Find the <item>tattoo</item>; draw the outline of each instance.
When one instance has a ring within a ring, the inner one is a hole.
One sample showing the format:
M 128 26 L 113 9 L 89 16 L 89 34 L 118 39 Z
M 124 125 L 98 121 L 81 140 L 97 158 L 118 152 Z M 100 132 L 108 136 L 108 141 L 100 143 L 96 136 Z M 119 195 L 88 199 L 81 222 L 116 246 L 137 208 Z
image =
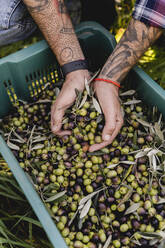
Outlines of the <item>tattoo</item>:
M 60 33 L 67 34 L 74 34 L 74 30 L 70 22 L 68 22 L 68 14 L 67 9 L 63 1 L 62 0 L 58 0 L 58 8 L 59 12 L 61 15 L 63 26 L 61 30 L 60 29 Z
M 42 32 L 49 45 L 53 51 L 60 65 L 76 60 L 83 59 L 84 56 L 77 38 L 70 18 L 68 14 L 67 15 L 67 10 L 64 4 L 64 0 L 23 0 L 27 6 L 38 26 Z
M 50 4 L 50 0 L 35 0 L 33 1 L 37 4 L 35 6 L 31 6 L 28 4 L 26 4 L 27 7 L 30 12 L 33 13 L 41 12 L 41 11 L 45 10 L 46 7 Z
M 59 13 L 63 14 L 67 14 L 67 9 L 64 3 L 65 2 L 63 2 L 60 0 L 58 0 L 58 7 Z
M 138 60 L 153 42 L 159 37 L 162 32 L 160 29 L 153 27 L 149 27 L 147 26 L 143 23 L 139 21 L 132 19 L 127 29 L 119 43 L 117 45 L 115 49 L 108 59 L 106 63 L 101 72 L 101 76 L 110 78 L 119 82 L 123 80 L 130 69 L 136 64 Z
M 66 63 L 66 62 L 71 61 L 72 61 L 73 57 L 73 52 L 71 48 L 69 47 L 65 47 L 67 48 L 62 49 L 62 51 L 60 55 L 62 61 Z

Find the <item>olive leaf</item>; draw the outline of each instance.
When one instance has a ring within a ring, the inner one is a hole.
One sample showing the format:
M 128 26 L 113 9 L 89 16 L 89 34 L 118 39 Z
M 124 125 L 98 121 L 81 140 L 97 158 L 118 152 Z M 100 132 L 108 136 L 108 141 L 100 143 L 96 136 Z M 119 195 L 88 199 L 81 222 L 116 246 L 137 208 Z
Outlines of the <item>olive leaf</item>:
M 116 167 L 117 165 L 122 164 L 126 164 L 131 165 L 136 164 L 136 162 L 130 161 L 119 161 L 118 163 L 109 165 L 110 166 L 106 167 L 111 169 Z
M 136 121 L 137 121 L 141 124 L 146 127 L 152 128 L 153 127 L 152 124 L 148 123 L 148 122 L 141 119 L 136 119 Z
M 64 119 L 63 118 L 62 124 L 68 123 L 68 117 Z
M 155 132 L 162 142 L 165 138 L 164 137 L 163 131 L 162 133 L 159 123 L 158 125 L 158 123 L 157 121 L 154 125 L 154 128 Z
M 129 200 L 133 192 L 133 189 L 130 189 L 124 196 L 122 200 L 120 202 L 117 207 L 119 207 L 124 203 Z
M 116 167 L 116 166 L 120 164 L 118 163 L 114 164 L 111 164 L 106 168 L 111 169 L 112 169 Z
M 160 113 L 159 119 L 158 122 L 159 127 L 160 126 L 162 119 L 162 113 Z
M 134 95 L 136 91 L 134 90 L 128 90 L 128 91 L 121 93 L 120 92 L 120 96 L 127 96 Z
M 131 110 L 132 112 L 134 108 L 134 104 L 131 104 L 130 106 Z
M 119 164 L 124 164 L 122 163 L 130 165 L 135 164 L 136 164 L 136 162 L 130 161 L 120 161 Z
M 152 155 L 152 162 L 153 170 L 156 171 L 157 170 L 157 166 L 156 157 L 155 155 Z
M 62 197 L 66 194 L 67 191 L 65 190 L 61 192 L 60 192 L 49 198 L 44 201 L 47 202 L 51 202 L 56 200 Z
M 8 140 L 7 139 L 7 143 L 8 147 L 14 150 L 20 151 L 18 150 L 20 150 L 19 146 L 16 145 L 12 143 Z
M 128 101 L 122 104 L 126 105 L 129 105 L 136 104 L 141 102 L 141 100 L 131 100 L 129 101 Z
M 94 152 L 88 152 L 87 155 L 92 156 L 93 155 L 100 156 L 106 154 L 106 152 L 102 151 L 96 151 Z
M 165 240 L 162 240 L 159 246 L 157 247 L 160 248 L 164 248 L 165 246 Z
M 77 109 L 79 105 L 82 97 L 82 91 L 80 91 L 76 88 L 75 87 L 76 98 L 75 105 Z
M 92 203 L 91 199 L 89 199 L 85 204 L 80 213 L 80 219 L 83 219 L 88 213 Z
M 60 89 L 57 87 L 56 86 L 54 90 L 55 92 L 55 96 L 58 96 L 60 92 Z
M 35 145 L 35 146 L 30 149 L 32 150 L 36 150 L 44 148 L 44 144 L 39 144 Z
M 90 90 L 89 83 L 85 77 L 85 87 L 87 92 L 90 97 L 91 95 Z
M 19 143 L 23 144 L 22 143 L 19 139 L 10 139 L 10 141 Z
M 149 245 L 152 246 L 159 242 L 161 240 L 157 238 L 155 238 L 149 241 Z M 159 248 L 160 248 L 160 247 L 159 246 Z M 163 248 L 163 247 L 162 246 L 162 248 Z
M 25 143 L 25 140 L 18 134 L 13 130 L 13 134 L 19 139 L 21 143 Z
M 19 99 L 18 98 L 18 102 L 23 103 L 23 105 L 26 105 L 28 103 L 26 101 Z
M 50 102 L 51 103 L 52 101 L 50 99 L 42 99 L 34 103 L 33 104 L 40 104 L 40 103 L 49 103 Z M 32 104 L 31 105 L 32 105 Z
M 159 184 L 162 190 L 165 192 L 165 187 L 162 183 L 161 180 L 162 182 L 162 180 L 165 176 L 165 175 L 162 175 L 159 179 Z
M 27 142 L 27 146 L 29 146 L 29 150 L 31 150 L 31 146 L 34 132 L 36 127 L 36 125 L 34 125 L 31 131 L 30 136 Z
M 161 238 L 165 240 L 165 231 L 164 233 L 161 229 L 158 233 L 161 237 Z
M 96 191 L 89 194 L 80 200 L 79 204 L 80 205 L 78 206 L 83 205 L 90 199 L 95 195 L 103 190 L 104 190 L 108 187 L 104 187 Z
M 80 109 L 85 103 L 87 99 L 87 94 L 85 94 L 78 108 Z
M 137 131 L 135 130 L 133 137 L 133 144 L 136 145 L 137 145 Z
M 58 189 L 57 185 L 53 183 L 51 183 L 49 184 L 43 188 L 43 192 L 46 191 L 47 192 L 54 189 Z
M 83 219 L 80 219 L 78 223 L 78 227 L 80 231 L 81 230 L 83 225 Z
M 146 156 L 148 152 L 152 150 L 152 148 L 147 148 L 139 152 L 135 155 L 135 158 L 138 159 L 138 158 Z
M 157 203 L 155 204 L 160 204 L 165 203 L 165 198 L 163 198 L 159 197 L 159 199 Z
M 142 237 L 146 239 L 152 239 L 162 237 L 160 233 L 161 231 L 157 232 L 158 233 L 154 232 L 138 232 L 141 236 Z M 163 233 L 165 234 L 164 231 Z
M 79 205 L 78 210 L 81 210 L 82 209 L 84 205 L 82 204 L 83 205 Z
M 101 114 L 96 118 L 96 122 L 99 123 L 103 120 L 103 115 Z
M 112 239 L 112 235 L 110 234 L 105 243 L 103 247 L 104 248 L 108 248 L 110 244 Z
M 88 82 L 89 85 L 98 74 L 100 72 L 100 68 L 99 70 L 95 72 Z
M 123 183 L 131 172 L 133 167 L 133 164 L 131 164 L 128 170 L 125 174 L 123 179 L 122 182 Z
M 124 215 L 127 215 L 134 212 L 140 207 L 140 203 L 136 203 L 132 204 L 125 212 Z
M 70 221 L 69 220 L 68 226 L 70 226 L 72 224 L 78 213 L 78 209 L 74 214 Z
M 137 245 L 141 246 L 141 244 L 139 240 L 131 239 L 131 242 Z
M 152 150 L 148 151 L 147 156 L 150 156 L 155 155 L 159 152 L 161 152 L 157 149 L 150 149 Z
M 47 140 L 47 138 L 45 137 L 36 137 L 38 138 L 34 138 L 32 141 L 32 143 L 42 142 L 43 141 Z
M 45 90 L 51 83 L 50 82 L 46 82 L 48 83 L 44 84 L 43 89 Z
M 95 97 L 92 97 L 92 101 L 95 108 L 97 112 L 101 114 L 102 112 L 102 111 L 98 102 Z

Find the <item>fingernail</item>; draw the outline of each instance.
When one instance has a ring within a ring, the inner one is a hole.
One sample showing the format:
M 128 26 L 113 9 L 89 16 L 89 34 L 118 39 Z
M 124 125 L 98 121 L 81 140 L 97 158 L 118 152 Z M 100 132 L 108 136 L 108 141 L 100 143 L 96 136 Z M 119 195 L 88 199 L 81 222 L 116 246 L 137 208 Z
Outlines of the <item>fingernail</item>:
M 53 126 L 52 129 L 52 131 L 57 131 L 58 127 L 59 126 Z
M 109 135 L 105 135 L 104 140 L 107 141 L 112 137 Z

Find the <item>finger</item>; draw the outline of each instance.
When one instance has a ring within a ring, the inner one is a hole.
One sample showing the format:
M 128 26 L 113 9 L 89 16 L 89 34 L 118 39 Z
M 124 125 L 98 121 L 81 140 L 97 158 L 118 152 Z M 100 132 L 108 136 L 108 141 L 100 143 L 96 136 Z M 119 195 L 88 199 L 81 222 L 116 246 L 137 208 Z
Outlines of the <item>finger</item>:
M 54 104 L 52 107 L 51 114 L 51 129 L 54 134 L 61 136 L 66 135 L 70 135 L 71 133 L 71 131 L 67 130 L 61 130 L 62 126 L 63 117 L 65 112 L 65 108 L 58 108 L 59 104 L 58 105 Z
M 101 105 L 102 110 L 105 117 L 105 125 L 102 134 L 102 140 L 104 141 L 108 141 L 112 135 L 116 127 L 115 128 L 116 124 L 117 114 L 118 105 L 115 104 L 116 100 L 116 95 L 114 98 L 113 94 L 111 98 L 111 95 L 109 93 L 109 89 L 106 89 L 106 92 L 102 87 L 97 93 L 100 105 Z
M 89 148 L 89 152 L 93 152 L 101 149 L 107 146 L 108 144 L 109 146 L 109 141 L 103 141 L 102 143 L 91 145 Z
M 119 132 L 123 124 L 123 119 L 120 117 L 116 122 L 116 127 L 114 131 L 110 137 L 110 139 L 106 141 L 104 141 L 98 144 L 95 144 L 89 147 L 89 152 L 93 152 L 101 149 L 112 143 L 115 138 Z
M 56 132 L 52 132 L 58 136 L 60 136 L 71 135 L 71 131 L 67 130 L 60 130 Z
M 105 116 L 106 121 L 102 134 L 102 140 L 105 141 L 109 141 L 116 127 L 116 117 L 114 113 L 108 112 L 110 113 L 106 113 Z

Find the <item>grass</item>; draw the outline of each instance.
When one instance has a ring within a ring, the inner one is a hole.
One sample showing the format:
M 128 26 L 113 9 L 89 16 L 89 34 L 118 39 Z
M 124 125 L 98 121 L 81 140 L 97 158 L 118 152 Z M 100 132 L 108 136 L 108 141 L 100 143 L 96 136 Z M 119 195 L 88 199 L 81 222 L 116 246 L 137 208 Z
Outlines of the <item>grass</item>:
M 9 171 L 1 170 L 0 177 L 0 248 L 19 248 L 17 247 L 26 248 L 39 248 L 43 247 L 48 248 L 52 248 L 52 246 L 48 240 L 44 232 L 40 223 L 34 214 L 32 209 L 25 198 L 15 179 L 14 179 L 12 175 Z M 1 159 L 0 165 L 5 162 Z

